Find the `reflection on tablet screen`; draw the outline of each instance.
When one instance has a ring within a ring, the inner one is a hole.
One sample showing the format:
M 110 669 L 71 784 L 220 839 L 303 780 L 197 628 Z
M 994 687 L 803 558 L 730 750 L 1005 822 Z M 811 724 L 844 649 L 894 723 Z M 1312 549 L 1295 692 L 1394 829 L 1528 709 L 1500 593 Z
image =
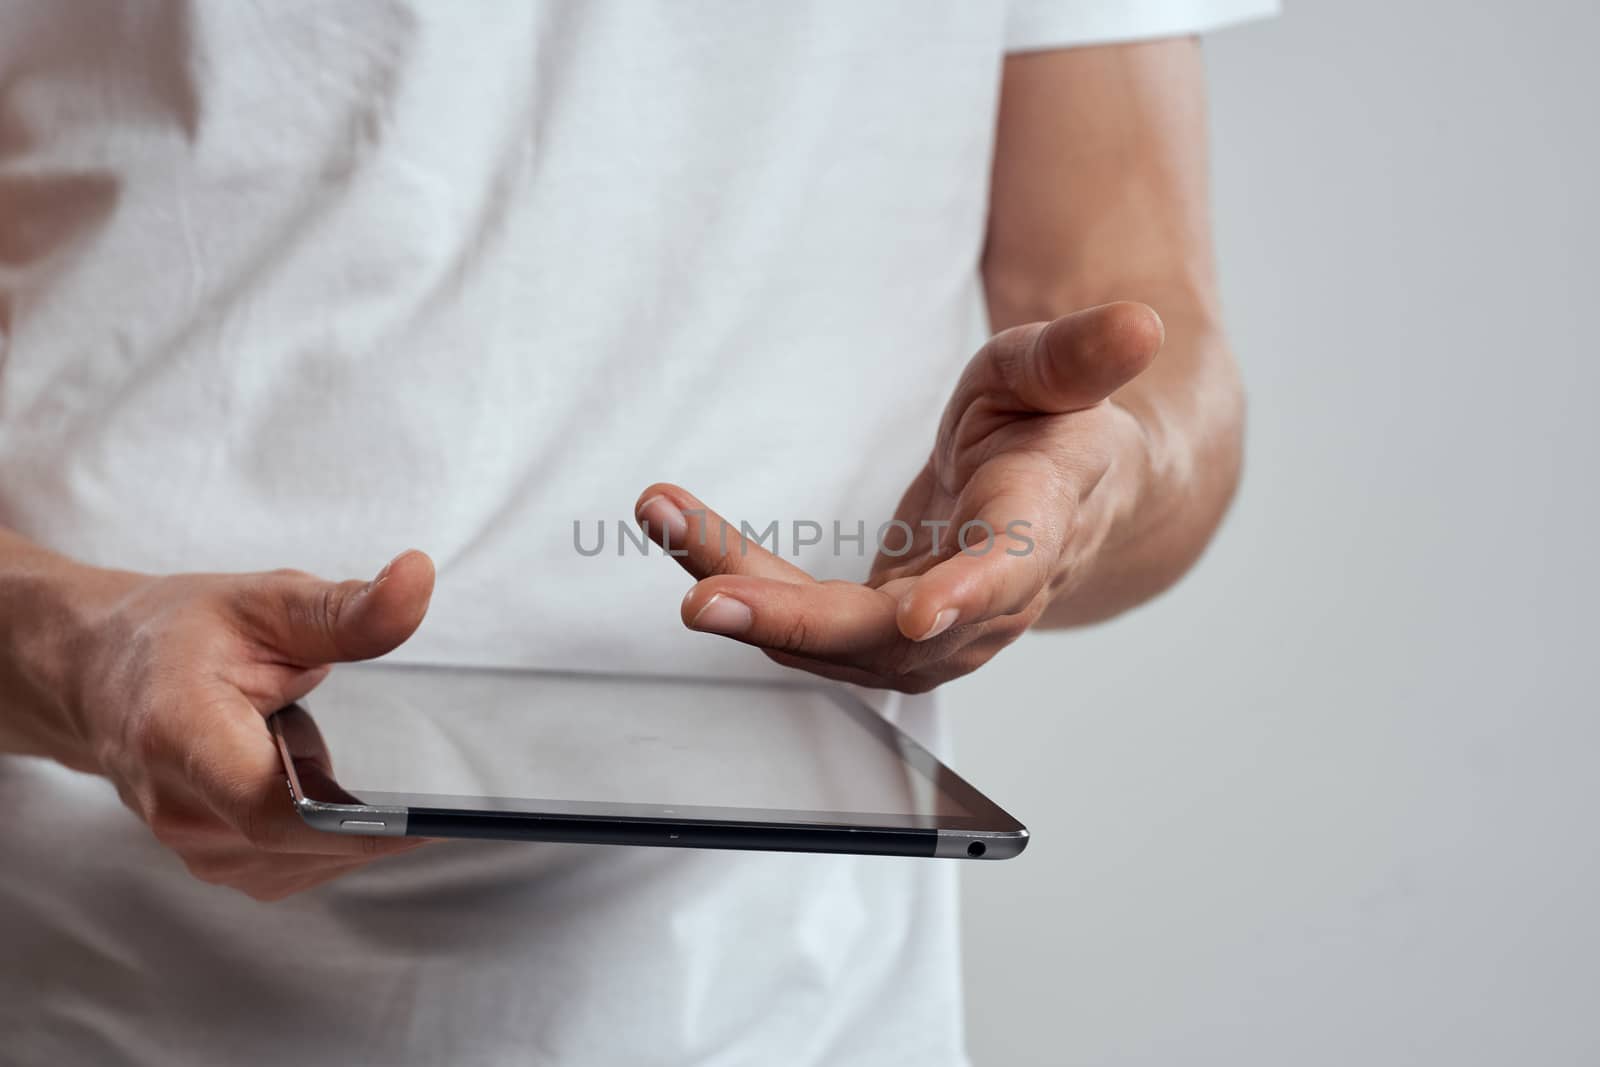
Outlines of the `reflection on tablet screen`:
M 865 709 L 839 703 L 817 688 L 514 672 L 342 666 L 304 702 L 327 741 L 339 785 L 353 793 L 420 793 L 621 804 L 961 816 L 968 810 L 902 757 L 898 744 Z

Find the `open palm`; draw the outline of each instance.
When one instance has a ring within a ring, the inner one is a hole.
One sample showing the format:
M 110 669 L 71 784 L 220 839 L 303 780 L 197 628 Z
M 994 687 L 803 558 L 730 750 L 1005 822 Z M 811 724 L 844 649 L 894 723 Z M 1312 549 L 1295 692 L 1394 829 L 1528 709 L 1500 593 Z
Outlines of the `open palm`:
M 968 364 L 944 412 L 929 459 L 903 496 L 866 582 L 820 581 L 741 535 L 737 524 L 728 522 L 680 487 L 659 482 L 642 493 L 636 512 L 648 536 L 667 547 L 697 581 L 681 607 L 686 625 L 756 645 L 778 662 L 837 680 L 917 692 L 974 670 L 1026 630 L 1055 598 L 1067 595 L 1089 567 L 1138 478 L 1113 476 L 1141 462 L 1143 432 L 1132 416 L 1108 398 L 1149 365 L 1160 346 L 1163 327 L 1154 312 L 1142 304 L 1120 302 L 1005 331 L 989 341 Z

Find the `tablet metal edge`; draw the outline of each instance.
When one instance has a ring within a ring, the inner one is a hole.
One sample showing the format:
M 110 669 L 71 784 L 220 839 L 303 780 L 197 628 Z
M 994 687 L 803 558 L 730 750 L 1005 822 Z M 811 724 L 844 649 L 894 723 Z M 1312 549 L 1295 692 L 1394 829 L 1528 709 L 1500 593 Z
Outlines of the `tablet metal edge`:
M 1024 850 L 1028 841 L 1028 833 L 1026 829 L 1010 832 L 996 832 L 938 829 L 934 857 L 989 860 L 1001 860 L 1013 858 Z
M 408 821 L 408 809 L 359 805 L 333 805 L 296 797 L 295 806 L 303 820 L 309 825 L 321 831 L 367 836 L 406 836 Z
M 284 769 L 286 786 L 293 807 L 305 823 L 321 831 L 366 836 L 406 836 L 409 810 L 405 808 L 319 802 L 305 795 L 280 720 L 275 713 L 268 721 Z

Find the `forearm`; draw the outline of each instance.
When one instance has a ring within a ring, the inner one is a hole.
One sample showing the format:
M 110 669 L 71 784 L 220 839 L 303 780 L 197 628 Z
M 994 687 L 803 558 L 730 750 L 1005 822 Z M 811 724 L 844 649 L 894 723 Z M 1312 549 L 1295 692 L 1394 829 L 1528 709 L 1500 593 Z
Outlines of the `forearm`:
M 79 769 L 94 769 L 75 718 L 69 713 L 77 648 L 91 627 L 99 606 L 113 596 L 123 574 L 91 568 L 33 544 L 15 532 L 0 528 L 0 753 L 49 756 Z
M 1063 627 L 1101 620 L 1150 598 L 1176 581 L 1197 559 L 1219 523 L 1238 483 L 1244 404 L 1238 374 L 1221 330 L 1209 219 L 1204 78 L 1199 45 L 1187 39 L 1148 43 L 1028 54 L 1008 59 L 1004 77 L 983 271 L 993 329 L 1046 320 L 1116 300 L 1140 301 L 1153 307 L 1165 322 L 1165 341 L 1151 366 L 1110 398 L 1131 417 L 1106 477 L 1085 490 L 1078 519 L 1104 531 L 1089 559 L 1071 565 L 1040 624 Z
M 1155 596 L 1176 582 L 1197 560 L 1217 528 L 1237 486 L 1241 467 L 1244 405 L 1238 372 L 1210 302 L 1185 284 L 1114 287 L 1116 291 L 1041 285 L 1038 296 L 1017 298 L 1017 287 L 995 286 L 990 302 L 995 328 L 1051 318 L 1081 306 L 1120 297 L 1148 302 L 1162 317 L 1167 331 L 1161 353 L 1149 369 L 1110 399 L 1130 414 L 1138 428 L 1133 447 L 1121 454 L 1092 494 L 1102 494 L 1110 513 L 1110 527 L 1091 565 L 1068 582 L 1037 625 L 1062 628 L 1104 620 Z

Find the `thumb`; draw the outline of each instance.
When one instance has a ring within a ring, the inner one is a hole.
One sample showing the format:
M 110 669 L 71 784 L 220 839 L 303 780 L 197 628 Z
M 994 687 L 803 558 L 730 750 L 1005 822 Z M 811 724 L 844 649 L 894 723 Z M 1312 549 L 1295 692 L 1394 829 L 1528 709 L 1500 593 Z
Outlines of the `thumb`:
M 1039 326 L 1023 327 L 1013 339 L 1009 330 L 992 343 L 991 354 L 995 379 L 1019 410 L 1051 414 L 1070 413 L 1099 403 L 1146 369 L 1154 359 L 1164 339 L 1164 325 L 1155 311 L 1143 303 L 1118 302 L 1082 310 Z
M 436 576 L 431 558 L 416 549 L 399 554 L 370 581 L 329 582 L 298 572 L 279 572 L 261 576 L 259 586 L 243 599 L 246 627 L 256 637 L 290 662 L 308 666 L 379 657 L 399 646 L 414 633 L 426 613 Z

